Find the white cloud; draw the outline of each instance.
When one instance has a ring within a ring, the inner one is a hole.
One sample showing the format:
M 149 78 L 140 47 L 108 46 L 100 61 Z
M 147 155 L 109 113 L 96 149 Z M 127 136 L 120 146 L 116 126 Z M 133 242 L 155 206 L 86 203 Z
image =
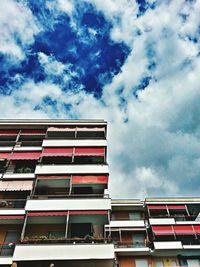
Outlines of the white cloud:
M 71 14 L 73 10 L 73 6 L 72 1 L 66 0 L 57 0 L 58 5 L 61 11 L 62 10 L 64 12 L 69 13 Z
M 20 60 L 24 58 L 24 53 L 23 49 L 25 45 L 30 44 L 34 41 L 34 37 L 40 30 L 29 8 L 21 3 L 17 1 L 11 0 L 1 0 L 0 17 L 0 52 Z
M 62 63 L 56 60 L 55 59 L 53 56 L 48 56 L 44 53 L 43 52 L 39 52 L 38 54 L 38 58 L 40 63 L 45 70 L 46 74 L 51 75 L 61 75 L 65 69 L 66 68 L 65 64 Z
M 111 173 L 110 188 L 113 197 L 134 197 L 174 195 L 193 195 L 198 194 L 200 187 L 199 178 L 200 156 L 200 128 L 199 124 L 200 108 L 199 102 L 200 96 L 199 84 L 200 62 L 198 55 L 199 49 L 198 42 L 193 42 L 188 39 L 188 35 L 195 35 L 199 24 L 199 0 L 192 4 L 181 1 L 162 1 L 155 9 L 149 10 L 142 16 L 137 17 L 138 8 L 135 1 L 124 0 L 119 2 L 114 0 L 104 1 L 90 0 L 113 24 L 111 36 L 115 41 L 124 41 L 129 47 L 131 51 L 119 74 L 115 75 L 111 83 L 103 87 L 103 97 L 99 100 L 92 95 L 83 91 L 70 91 L 63 93 L 60 87 L 49 82 L 45 82 L 36 84 L 32 81 L 27 81 L 20 89 L 16 90 L 9 96 L 1 96 L 0 116 L 9 117 L 38 117 L 103 118 L 109 121 L 108 137 L 109 143 L 108 159 Z M 53 74 L 63 75 L 66 66 L 51 57 L 39 52 L 39 59 L 45 70 L 48 77 Z M 135 95 L 137 88 L 142 78 L 152 75 L 152 79 L 145 90 L 137 91 L 137 99 Z M 46 96 L 57 102 L 55 110 L 42 102 Z M 187 16 L 187 21 L 183 21 L 180 15 L 183 11 Z M 156 64 L 154 69 L 148 68 L 152 61 Z M 40 105 L 41 109 L 33 110 L 36 105 Z M 66 12 L 70 12 L 70 7 L 66 7 Z M 70 106 L 67 111 L 65 105 Z M 122 98 L 125 103 L 121 104 Z

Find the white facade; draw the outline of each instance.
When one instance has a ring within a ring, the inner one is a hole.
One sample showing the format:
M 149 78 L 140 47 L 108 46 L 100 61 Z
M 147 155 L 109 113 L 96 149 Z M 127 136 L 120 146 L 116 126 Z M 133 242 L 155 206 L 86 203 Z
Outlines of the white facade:
M 84 260 L 91 259 L 89 260 L 96 259 L 114 259 L 114 248 L 113 244 L 86 244 L 82 245 L 78 244 L 66 244 L 58 245 L 53 245 L 17 245 L 14 252 L 13 259 L 15 261 L 47 260 Z
M 103 147 L 107 146 L 107 141 L 105 140 L 94 140 L 82 139 L 83 140 L 78 139 L 66 140 L 68 139 L 64 140 L 44 140 L 42 146 L 45 147 L 100 147 L 104 146 Z
M 65 211 L 70 210 L 110 210 L 111 208 L 111 201 L 109 198 L 103 199 L 99 198 L 101 199 L 51 199 L 45 200 L 47 199 L 37 200 L 39 199 L 33 200 L 28 200 L 26 204 L 25 209 L 27 211 L 56 211 L 61 210 Z
M 109 225 L 106 225 L 106 227 L 114 228 L 117 227 L 145 227 L 145 225 L 144 220 L 117 220 L 113 221 L 111 220 Z
M 108 165 L 97 165 L 93 164 L 95 165 L 39 165 L 36 167 L 35 174 L 77 174 L 108 174 L 109 172 Z

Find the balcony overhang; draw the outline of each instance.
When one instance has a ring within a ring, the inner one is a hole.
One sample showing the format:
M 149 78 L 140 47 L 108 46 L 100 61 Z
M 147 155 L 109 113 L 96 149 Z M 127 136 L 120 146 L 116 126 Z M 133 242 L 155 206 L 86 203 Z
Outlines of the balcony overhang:
M 151 249 L 147 247 L 144 247 L 140 248 L 115 248 L 114 250 L 116 254 L 117 252 L 117 255 L 124 256 L 132 256 L 137 255 L 135 256 L 144 255 L 149 255 L 151 254 L 150 250 Z
M 151 218 L 150 220 L 149 218 L 150 225 L 174 225 L 175 223 L 175 219 L 173 218 Z
M 19 180 L 23 179 L 25 180 L 29 179 L 33 179 L 35 178 L 35 174 L 33 173 L 13 173 L 8 174 L 4 174 L 3 176 L 3 180 L 8 180 L 21 179 Z
M 108 198 L 104 199 L 84 199 L 84 202 L 83 199 L 45 199 L 37 200 L 39 199 L 33 200 L 27 200 L 25 208 L 26 211 L 56 211 L 61 210 L 65 211 L 76 210 L 110 210 L 111 208 L 111 200 Z
M 107 145 L 107 141 L 105 140 L 89 140 L 91 139 L 81 140 L 72 139 L 68 140 L 66 139 L 64 140 L 43 140 L 42 147 L 77 147 L 75 146 L 82 147 L 97 147 L 101 146 L 106 147 Z
M 121 227 L 125 228 L 126 227 L 140 227 L 144 228 L 145 227 L 144 220 L 111 220 L 109 225 L 106 225 L 106 227 L 110 228 L 114 228 L 118 227 L 117 228 Z
M 12 263 L 12 257 L 0 257 L 0 267 L 2 265 L 6 265 L 10 266 Z
M 180 241 L 167 241 L 165 242 L 154 242 L 154 246 L 156 250 L 166 250 L 179 249 L 183 249 L 182 242 Z
M 79 260 L 111 260 L 111 263 L 114 258 L 114 248 L 113 244 L 95 244 L 73 245 L 75 244 L 69 245 L 57 245 L 16 245 L 13 257 L 13 261 L 31 261 L 62 260 L 72 261 Z M 107 266 L 112 266 L 111 264 Z
M 182 245 L 182 242 L 178 241 L 169 241 L 167 242 L 154 242 L 154 245 L 155 249 L 151 251 L 152 256 L 158 256 L 156 257 L 167 256 L 176 256 L 179 254 L 181 254 L 183 256 L 199 256 L 200 252 L 200 245 L 190 244 L 192 245 Z
M 85 165 L 87 164 L 80 165 L 76 164 L 78 165 L 40 165 L 36 166 L 35 174 L 41 175 L 44 174 L 86 174 L 108 174 L 109 172 L 108 165 L 99 165 L 101 164 L 94 165 L 96 164 L 90 165 Z

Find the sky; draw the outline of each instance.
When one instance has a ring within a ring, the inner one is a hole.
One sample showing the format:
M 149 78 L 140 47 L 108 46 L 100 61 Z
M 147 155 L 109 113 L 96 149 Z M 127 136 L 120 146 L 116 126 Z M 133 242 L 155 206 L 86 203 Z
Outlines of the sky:
M 48 118 L 79 119 L 105 119 L 108 123 L 108 161 L 110 168 L 109 188 L 112 198 L 141 198 L 153 196 L 198 196 L 200 191 L 200 41 L 200 1 L 184 0 L 104 0 L 1 0 L 0 17 L 0 118 Z

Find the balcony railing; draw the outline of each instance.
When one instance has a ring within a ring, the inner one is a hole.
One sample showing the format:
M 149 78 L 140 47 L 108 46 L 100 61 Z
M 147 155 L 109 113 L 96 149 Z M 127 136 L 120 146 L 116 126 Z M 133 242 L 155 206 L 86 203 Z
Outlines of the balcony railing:
M 15 245 L 17 243 L 13 243 L 9 242 L 11 243 L 4 243 L 0 244 L 0 256 L 12 256 L 14 251 Z
M 31 195 L 30 199 L 41 199 L 60 198 L 64 199 L 67 198 L 109 198 L 109 194 L 75 194 L 55 195 L 57 194 L 51 195 L 36 195 L 36 194 L 32 196 Z
M 145 240 L 144 242 L 138 241 L 114 241 L 115 248 L 142 248 L 147 247 L 147 243 Z
M 0 209 L 11 209 L 15 208 L 17 209 L 24 208 L 26 203 L 26 199 L 3 199 L 1 200 L 0 201 Z
M 82 243 L 80 244 L 89 243 L 95 244 L 98 243 L 111 243 L 111 239 L 109 238 L 96 238 L 91 236 L 87 236 L 84 238 L 77 238 L 79 237 L 73 238 L 67 238 L 63 237 L 59 238 L 48 238 L 48 237 L 44 235 L 45 236 L 35 237 L 27 237 L 21 240 L 20 243 L 23 244 L 46 244 L 51 243 L 55 244 L 62 243 L 69 244 L 73 244 Z

